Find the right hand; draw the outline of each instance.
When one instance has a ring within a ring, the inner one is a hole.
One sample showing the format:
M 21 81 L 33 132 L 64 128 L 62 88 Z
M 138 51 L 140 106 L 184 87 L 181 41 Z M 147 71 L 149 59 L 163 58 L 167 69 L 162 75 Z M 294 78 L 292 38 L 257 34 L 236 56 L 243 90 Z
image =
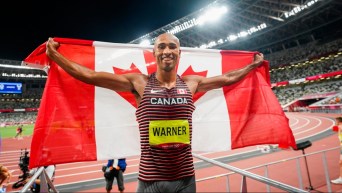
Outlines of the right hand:
M 257 66 L 259 66 L 264 60 L 264 55 L 261 53 L 256 54 L 254 55 L 254 59 L 253 64 Z
M 46 55 L 51 58 L 52 54 L 55 52 L 57 52 L 57 50 L 60 45 L 59 43 L 54 41 L 53 38 L 49 38 L 46 45 Z

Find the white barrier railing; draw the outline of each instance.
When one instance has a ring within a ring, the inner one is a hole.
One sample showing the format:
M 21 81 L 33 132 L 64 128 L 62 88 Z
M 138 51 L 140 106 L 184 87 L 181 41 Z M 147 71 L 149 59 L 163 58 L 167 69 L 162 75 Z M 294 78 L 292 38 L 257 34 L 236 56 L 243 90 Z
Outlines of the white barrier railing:
M 35 180 L 39 177 L 40 181 L 40 192 L 43 193 L 48 193 L 51 191 L 49 190 L 50 188 L 52 192 L 56 193 L 58 192 L 54 186 L 51 180 L 47 174 L 44 167 L 40 167 L 37 171 L 30 179 L 20 191 L 20 193 L 28 192 L 28 191 L 33 184 L 34 184 Z
M 330 179 L 327 162 L 326 156 L 326 152 L 334 150 L 340 149 L 339 147 L 332 148 L 311 153 L 282 160 L 268 163 L 244 169 L 244 170 L 213 160 L 196 154 L 192 154 L 197 158 L 215 165 L 233 171 L 228 173 L 227 173 L 200 179 L 195 181 L 198 182 L 205 181 L 215 179 L 222 177 L 226 177 L 226 191 L 230 193 L 229 176 L 235 174 L 239 174 L 243 176 L 242 179 L 240 192 L 247 192 L 247 186 L 246 177 L 256 180 L 266 185 L 266 191 L 270 193 L 270 186 L 289 192 L 309 192 L 313 189 L 305 188 L 309 191 L 304 190 L 303 185 L 303 181 L 300 166 L 299 160 L 305 157 L 317 154 L 322 154 L 322 160 L 325 177 L 327 192 L 332 192 L 331 188 Z M 269 174 L 268 167 L 277 164 L 287 162 L 292 160 L 296 160 L 296 165 L 298 178 L 299 188 L 294 187 L 268 178 Z M 247 171 L 259 168 L 264 168 L 265 176 L 261 176 Z

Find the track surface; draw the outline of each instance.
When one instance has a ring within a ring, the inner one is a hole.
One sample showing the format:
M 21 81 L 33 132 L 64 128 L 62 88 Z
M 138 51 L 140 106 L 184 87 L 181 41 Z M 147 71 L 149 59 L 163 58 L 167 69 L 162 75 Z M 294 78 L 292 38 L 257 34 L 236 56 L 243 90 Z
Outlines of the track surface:
M 326 150 L 330 150 L 325 153 L 327 162 L 330 180 L 336 178 L 339 174 L 338 164 L 339 158 L 339 142 L 336 134 L 331 129 L 334 124 L 334 117 L 339 116 L 334 114 L 299 113 L 288 113 L 286 114 L 290 121 L 290 125 L 297 142 L 308 140 L 312 141 L 312 146 L 306 149 L 307 159 L 312 185 L 315 189 L 323 192 L 327 192 L 326 181 L 326 177 L 324 173 L 322 153 L 310 155 L 309 153 Z M 107 161 L 96 161 L 92 162 L 82 162 L 57 165 L 56 174 L 54 184 L 59 192 L 105 192 L 104 185 L 105 187 L 104 179 L 101 167 Z M 253 167 L 296 157 L 302 155 L 302 151 L 286 150 L 281 150 L 277 149 L 273 152 L 267 153 L 262 153 L 259 146 L 251 146 L 230 151 L 200 154 L 203 156 L 243 169 L 247 169 Z M 217 177 L 213 179 L 202 181 L 203 179 L 230 173 L 230 171 L 220 167 L 215 166 L 194 158 L 196 170 L 197 192 L 227 192 L 227 177 Z M 303 158 L 290 160 L 268 166 L 268 177 L 281 182 L 295 187 L 300 188 L 298 173 L 299 170 L 302 175 L 303 184 L 304 188 L 309 186 L 307 175 Z M 31 142 L 31 137 L 25 137 L 21 140 L 15 139 L 3 139 L 0 157 L 0 162 L 11 170 L 15 170 L 11 183 L 12 185 L 17 180 L 20 173 L 18 165 L 20 150 L 25 148 L 29 149 Z M 124 175 L 125 181 L 125 192 L 135 192 L 137 185 L 137 177 L 139 157 L 131 157 L 127 159 L 128 166 Z M 229 192 L 239 192 L 241 185 L 241 175 L 234 174 L 229 177 Z M 267 190 L 265 185 L 247 178 L 247 188 L 249 192 L 266 192 Z M 265 175 L 265 167 L 254 169 L 249 171 L 259 175 Z M 335 185 L 331 184 L 332 192 L 342 192 L 342 185 Z M 11 192 L 19 191 L 19 189 L 12 189 L 9 186 L 6 191 Z M 270 187 L 270 191 L 282 192 L 281 190 Z M 116 185 L 114 185 L 112 192 L 118 192 Z M 300 164 L 300 170 L 296 167 L 297 159 Z

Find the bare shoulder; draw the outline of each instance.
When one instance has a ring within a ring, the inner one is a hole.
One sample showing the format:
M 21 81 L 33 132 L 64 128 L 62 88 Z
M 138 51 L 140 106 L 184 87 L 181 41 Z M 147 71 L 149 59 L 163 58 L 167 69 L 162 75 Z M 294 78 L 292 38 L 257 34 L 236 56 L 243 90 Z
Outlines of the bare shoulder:
M 148 81 L 148 75 L 137 73 L 127 73 L 129 74 L 124 74 L 124 75 L 133 86 L 136 90 L 141 90 L 138 88 L 144 88 L 146 85 Z
M 197 91 L 199 83 L 204 79 L 204 77 L 196 75 L 186 75 L 188 76 L 183 76 L 182 79 L 187 85 L 192 93 L 193 94 L 195 94 Z
M 137 73 L 128 73 L 123 75 L 128 79 L 131 84 L 133 88 L 133 90 L 132 91 L 137 93 L 140 97 L 143 96 L 143 92 L 145 87 L 146 87 L 148 80 L 148 75 Z

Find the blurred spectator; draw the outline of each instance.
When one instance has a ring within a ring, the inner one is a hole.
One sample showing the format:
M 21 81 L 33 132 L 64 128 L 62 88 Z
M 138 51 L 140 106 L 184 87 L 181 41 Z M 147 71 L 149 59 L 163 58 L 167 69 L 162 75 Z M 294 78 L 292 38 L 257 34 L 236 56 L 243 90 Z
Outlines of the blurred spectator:
M 8 168 L 0 164 L 0 193 L 2 193 L 6 192 L 7 187 L 10 182 L 11 177 L 12 175 Z
M 336 117 L 336 125 L 338 128 L 337 130 L 339 142 L 340 142 L 340 152 L 339 169 L 339 177 L 337 179 L 333 180 L 331 180 L 332 183 L 337 184 L 342 184 L 342 156 L 341 152 L 342 154 L 342 148 L 341 150 L 342 146 L 342 117 Z

